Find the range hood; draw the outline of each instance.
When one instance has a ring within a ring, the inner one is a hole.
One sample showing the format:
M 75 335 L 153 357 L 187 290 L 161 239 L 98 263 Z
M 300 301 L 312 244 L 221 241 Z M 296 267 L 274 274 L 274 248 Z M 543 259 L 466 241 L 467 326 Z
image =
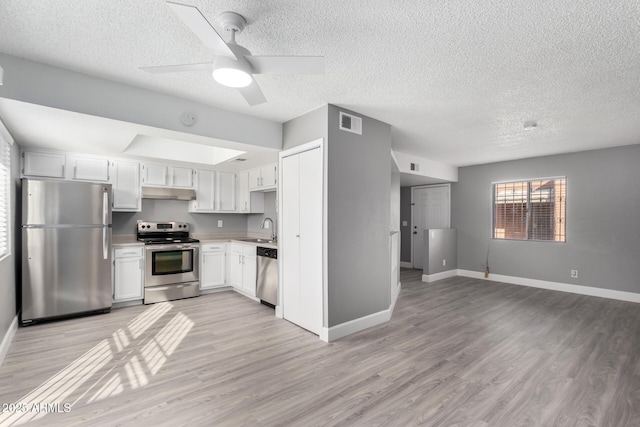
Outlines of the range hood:
M 188 189 L 169 188 L 157 187 L 146 187 L 142 186 L 142 198 L 145 199 L 170 200 L 183 200 L 187 201 L 196 199 L 196 194 L 194 190 Z

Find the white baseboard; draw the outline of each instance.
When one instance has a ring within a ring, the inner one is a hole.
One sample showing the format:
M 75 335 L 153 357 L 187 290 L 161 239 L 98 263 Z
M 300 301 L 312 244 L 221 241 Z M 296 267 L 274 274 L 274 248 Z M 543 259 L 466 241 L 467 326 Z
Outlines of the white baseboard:
M 14 318 L 0 344 L 0 366 L 1 366 L 7 353 L 8 353 L 9 349 L 18 327 L 18 314 Z
M 399 266 L 405 268 L 413 268 L 413 264 L 410 262 L 406 262 L 400 261 Z
M 333 341 L 346 336 L 380 324 L 389 321 L 391 317 L 391 309 L 387 309 L 381 311 L 328 328 L 323 328 L 320 335 L 320 339 L 327 342 Z
M 423 274 L 422 277 L 422 282 L 429 282 L 427 283 L 433 282 L 444 279 L 457 276 L 458 275 L 458 270 L 454 269 L 452 270 L 446 271 L 429 275 Z
M 485 279 L 484 272 L 473 271 L 458 269 L 456 273 L 460 276 L 500 282 L 523 286 L 552 290 L 598 297 L 625 301 L 637 303 L 640 303 L 640 294 L 631 292 L 621 291 L 578 285 L 556 282 L 496 274 L 491 273 L 488 278 Z

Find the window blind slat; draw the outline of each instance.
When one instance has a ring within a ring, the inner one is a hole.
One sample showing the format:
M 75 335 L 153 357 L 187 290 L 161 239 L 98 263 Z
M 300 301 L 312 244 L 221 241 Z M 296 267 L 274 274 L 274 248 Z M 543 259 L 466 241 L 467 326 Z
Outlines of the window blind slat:
M 549 178 L 493 184 L 493 239 L 534 240 L 553 241 L 564 242 L 566 225 L 566 178 Z

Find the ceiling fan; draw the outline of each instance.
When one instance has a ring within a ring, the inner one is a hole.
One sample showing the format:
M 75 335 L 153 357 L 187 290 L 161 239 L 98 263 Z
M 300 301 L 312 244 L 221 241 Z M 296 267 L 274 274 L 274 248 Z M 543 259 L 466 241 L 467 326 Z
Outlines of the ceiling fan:
M 228 43 L 223 39 L 204 16 L 197 7 L 173 2 L 166 3 L 209 49 L 213 50 L 214 60 L 210 63 L 184 64 L 176 65 L 143 67 L 139 69 L 152 73 L 163 73 L 189 71 L 207 71 L 212 72 L 213 78 L 220 84 L 238 89 L 250 106 L 256 105 L 267 102 L 253 75 L 258 74 L 324 74 L 324 56 L 254 56 L 244 47 L 236 43 L 235 39 L 236 33 L 241 33 L 246 25 L 246 20 L 239 14 L 232 12 L 223 12 L 219 18 L 221 25 L 230 35 Z

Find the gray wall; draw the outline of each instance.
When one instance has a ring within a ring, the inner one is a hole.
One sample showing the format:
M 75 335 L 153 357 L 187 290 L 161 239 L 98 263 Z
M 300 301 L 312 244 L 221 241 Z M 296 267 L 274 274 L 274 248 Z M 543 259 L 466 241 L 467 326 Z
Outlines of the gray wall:
M 272 191 L 264 194 L 264 214 L 249 214 L 247 218 L 247 231 L 251 233 L 262 233 L 271 234 L 271 229 L 261 229 L 262 222 L 266 218 L 271 218 L 274 222 L 277 233 L 277 211 L 276 206 L 277 200 L 277 191 Z
M 390 304 L 390 256 L 389 249 L 390 227 L 391 163 L 390 159 L 391 129 L 389 125 L 354 112 L 358 116 L 363 118 L 363 136 L 338 130 L 339 111 L 349 111 L 329 104 L 285 123 L 283 127 L 283 149 L 288 149 L 322 137 L 325 141 L 325 152 L 328 171 L 328 216 L 327 220 L 328 236 L 328 300 L 327 315 L 329 327 L 388 309 Z
M 282 131 L 283 135 L 283 142 L 282 146 L 283 150 L 289 149 L 302 144 L 322 138 L 326 141 L 328 136 L 327 120 L 328 106 L 325 105 L 294 119 L 284 123 Z
M 19 303 L 17 292 L 20 274 L 20 266 L 19 266 L 21 246 L 20 212 L 21 210 L 18 206 L 20 202 L 21 187 L 19 176 L 19 154 L 20 148 L 17 143 L 14 143 L 11 150 L 11 208 L 10 212 L 11 230 L 12 234 L 11 239 L 11 254 L 0 262 L 0 343 L 6 334 L 19 309 L 18 307 Z
M 188 213 L 188 201 L 142 199 L 142 212 L 128 213 L 130 212 L 113 212 L 113 234 L 118 235 L 135 234 L 137 220 L 158 221 L 166 221 L 171 220 L 191 223 L 191 233 L 212 233 L 243 232 L 247 232 L 247 219 L 245 214 L 238 214 Z M 217 222 L 219 219 L 223 220 L 223 228 L 217 228 Z
M 400 220 L 401 240 L 400 261 L 405 262 L 411 262 L 412 253 L 411 238 L 411 187 L 401 187 L 400 194 Z M 403 221 L 407 222 L 406 226 L 402 225 Z
M 490 245 L 489 264 L 492 273 L 640 293 L 640 145 L 630 146 L 459 168 L 459 183 L 452 184 L 452 226 L 458 230 L 458 268 L 482 272 L 487 250 Z M 495 181 L 512 180 L 554 176 L 567 176 L 567 198 L 566 243 L 491 240 L 491 183 Z M 570 278 L 570 269 L 577 269 L 580 275 L 577 279 Z
M 426 230 L 424 234 L 424 249 L 425 247 L 423 265 L 423 274 L 430 275 L 447 271 L 453 270 L 457 268 L 457 254 L 456 233 L 455 229 L 450 228 L 448 229 L 434 229 Z M 446 265 L 443 267 L 443 260 L 446 260 Z
M 328 115 L 328 285 L 328 327 L 333 326 L 387 309 L 390 304 L 390 255 L 389 251 L 391 166 L 390 158 L 391 140 L 391 126 L 387 124 L 354 112 L 352 114 L 363 118 L 363 136 L 339 130 L 339 112 L 347 110 L 329 104 Z

